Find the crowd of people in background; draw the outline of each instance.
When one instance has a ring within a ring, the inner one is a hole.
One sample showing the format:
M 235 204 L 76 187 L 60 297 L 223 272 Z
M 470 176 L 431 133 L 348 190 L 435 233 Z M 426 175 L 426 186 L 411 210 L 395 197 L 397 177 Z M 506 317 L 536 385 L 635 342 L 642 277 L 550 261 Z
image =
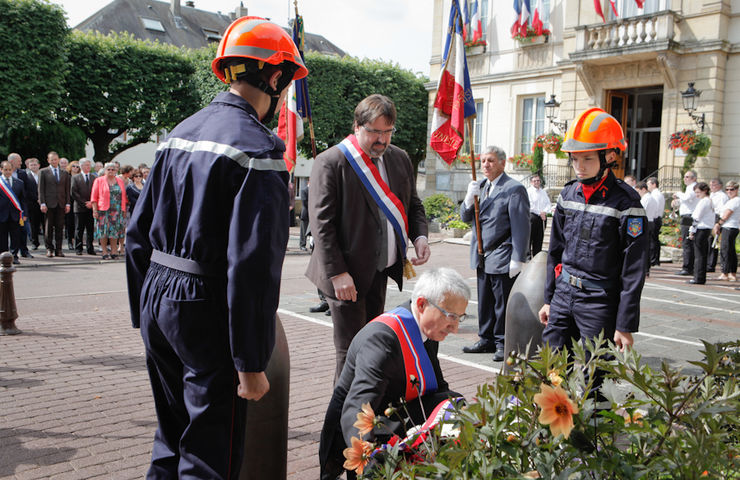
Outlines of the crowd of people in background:
M 127 219 L 140 194 L 150 170 L 145 163 L 135 167 L 113 161 L 105 164 L 85 158 L 70 161 L 52 150 L 47 156 L 48 166 L 42 168 L 39 159 L 31 157 L 24 160 L 18 152 L 9 154 L 4 168 L 0 196 L 0 251 L 9 251 L 14 255 L 13 263 L 20 264 L 19 257 L 34 258 L 28 249 L 37 250 L 41 245 L 41 236 L 48 257 L 64 257 L 63 244 L 67 241 L 67 248 L 79 255 L 96 255 L 101 251 L 104 259 L 115 259 L 123 253 Z

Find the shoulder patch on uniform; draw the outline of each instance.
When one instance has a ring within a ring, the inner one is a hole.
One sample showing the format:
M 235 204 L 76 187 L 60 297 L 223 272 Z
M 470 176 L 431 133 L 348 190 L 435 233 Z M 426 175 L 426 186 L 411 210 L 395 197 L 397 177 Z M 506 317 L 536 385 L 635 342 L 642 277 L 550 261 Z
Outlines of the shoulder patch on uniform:
M 635 238 L 643 233 L 643 219 L 639 217 L 633 218 L 628 218 L 627 225 L 627 232 L 631 237 Z

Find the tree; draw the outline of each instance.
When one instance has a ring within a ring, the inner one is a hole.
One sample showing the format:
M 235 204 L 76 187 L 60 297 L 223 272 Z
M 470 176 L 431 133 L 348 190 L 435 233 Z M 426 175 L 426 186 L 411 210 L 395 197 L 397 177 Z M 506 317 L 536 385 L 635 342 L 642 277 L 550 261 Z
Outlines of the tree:
M 0 0 L 0 145 L 10 128 L 26 127 L 53 120 L 54 113 L 61 104 L 64 90 L 63 84 L 67 66 L 66 41 L 68 32 L 63 10 L 59 6 L 37 0 Z
M 106 162 L 124 150 L 149 141 L 152 136 L 162 130 L 171 128 L 198 109 L 191 82 L 194 67 L 186 52 L 172 46 L 138 40 L 128 34 L 103 34 L 73 32 L 69 38 L 70 73 L 65 84 L 67 92 L 66 103 L 60 114 L 66 123 L 81 128 L 92 143 L 95 151 L 94 161 Z M 116 138 L 125 133 L 125 140 L 114 142 Z
M 86 137 L 83 131 L 76 127 L 69 127 L 60 123 L 53 123 L 34 126 L 19 127 L 8 131 L 8 151 L 19 153 L 24 159 L 32 157 L 38 158 L 42 167 L 46 166 L 48 151 L 56 151 L 60 157 L 66 157 L 73 160 L 81 158 L 85 155 Z

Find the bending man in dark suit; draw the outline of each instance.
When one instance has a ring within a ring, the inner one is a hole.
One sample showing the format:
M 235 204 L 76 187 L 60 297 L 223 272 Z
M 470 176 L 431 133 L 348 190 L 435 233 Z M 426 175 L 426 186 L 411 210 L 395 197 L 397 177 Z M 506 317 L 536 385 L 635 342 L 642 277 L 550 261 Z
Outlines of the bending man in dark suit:
M 62 244 L 65 215 L 70 209 L 70 180 L 68 172 L 59 167 L 59 155 L 53 151 L 47 155 L 49 167 L 42 169 L 39 175 L 39 200 L 41 212 L 46 214 L 45 232 L 46 256 L 50 257 L 54 256 L 63 257 Z
M 462 220 L 466 222 L 474 222 L 474 196 L 480 196 L 480 218 L 483 252 L 483 260 L 479 258 L 475 227 L 470 247 L 471 267 L 477 271 L 479 330 L 480 340 L 474 345 L 462 348 L 465 353 L 494 352 L 493 361 L 502 361 L 504 357 L 505 314 L 507 300 L 515 279 L 527 257 L 530 231 L 529 213 L 530 207 L 527 191 L 522 184 L 504 173 L 506 154 L 500 147 L 489 146 L 481 156 L 481 170 L 485 178 L 481 181 L 473 181 L 469 184 L 467 194 L 460 211 Z
M 17 245 L 19 241 L 18 237 L 21 235 L 21 230 L 20 221 L 25 210 L 24 189 L 24 185 L 22 181 L 12 177 L 13 167 L 9 161 L 4 161 L 0 163 L 0 168 L 2 172 L 0 179 L 2 183 L 2 192 L 0 192 L 0 252 L 4 252 L 9 251 L 8 239 L 11 238 L 11 245 Z M 13 263 L 17 264 L 21 263 L 16 255 L 14 255 Z
M 81 173 L 77 174 L 72 177 L 70 195 L 73 201 L 73 209 L 76 221 L 75 236 L 75 250 L 77 255 L 83 255 L 83 238 L 85 231 L 87 235 L 86 240 L 87 253 L 90 255 L 96 255 L 94 245 L 94 221 L 92 211 L 91 195 L 93 183 L 97 175 L 91 172 L 91 161 L 85 157 L 79 160 Z
M 421 265 L 429 259 L 430 251 L 427 240 L 428 229 L 423 206 L 416 192 L 413 166 L 406 152 L 390 144 L 396 118 L 396 110 L 392 101 L 385 96 L 374 94 L 361 101 L 354 112 L 354 134 L 316 157 L 310 178 L 309 223 L 316 244 L 305 275 L 327 296 L 333 322 L 337 365 L 335 379 L 340 374 L 349 345 L 356 333 L 369 321 L 384 311 L 387 277 L 393 278 L 401 290 L 406 259 L 406 239 L 412 239 L 417 258 L 410 260 L 415 265 Z
M 443 376 L 437 356 L 440 342 L 450 333 L 457 333 L 459 321 L 463 321 L 471 291 L 460 274 L 450 268 L 440 268 L 422 273 L 415 286 L 410 302 L 377 318 L 361 329 L 351 343 L 345 364 L 337 383 L 327 411 L 321 435 L 319 454 L 321 469 L 321 479 L 336 479 L 343 471 L 343 450 L 351 444 L 351 437 L 358 437 L 358 430 L 353 425 L 364 403 L 369 403 L 376 415 L 381 417 L 389 403 L 398 406 L 399 399 L 406 399 L 411 422 L 403 422 L 395 415 L 391 418 L 382 417 L 379 421 L 389 430 L 403 438 L 408 428 L 424 422 L 424 412 L 429 414 L 440 401 L 461 395 L 451 391 Z M 403 352 L 412 345 L 416 345 L 424 381 L 413 382 L 410 376 L 419 376 L 412 360 L 409 365 L 405 363 Z M 385 437 L 376 428 L 362 439 L 370 441 L 386 441 L 389 435 Z M 396 332 L 399 325 L 404 325 L 411 343 L 405 342 Z M 421 401 L 425 405 L 423 413 L 419 405 Z

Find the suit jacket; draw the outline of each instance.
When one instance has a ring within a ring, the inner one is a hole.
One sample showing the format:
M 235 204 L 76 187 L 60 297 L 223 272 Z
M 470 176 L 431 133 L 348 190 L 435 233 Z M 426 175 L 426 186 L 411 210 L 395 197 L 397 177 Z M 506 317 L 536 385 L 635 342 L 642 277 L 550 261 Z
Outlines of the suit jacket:
M 6 222 L 8 221 L 19 222 L 20 217 L 20 213 L 5 193 L 0 191 L 0 222 Z M 19 179 L 12 178 L 12 189 L 23 210 L 27 217 L 24 193 L 25 189 L 23 181 Z M 0 181 L 3 181 L 3 177 L 0 174 Z
M 24 180 L 24 184 L 26 187 L 26 192 L 25 190 L 27 206 L 31 208 L 35 205 L 31 205 L 34 204 L 38 205 L 38 183 L 30 170 L 23 170 L 24 173 L 27 180 L 28 181 Z M 20 175 L 20 169 L 19 172 L 19 178 L 21 178 Z
M 377 416 L 382 416 L 388 404 L 398 405 L 398 400 L 405 397 L 406 381 L 402 352 L 397 336 L 388 326 L 379 322 L 370 322 L 355 336 L 348 350 L 345 364 L 337 383 L 327 411 L 322 431 L 319 453 L 322 471 L 340 469 L 342 460 L 342 450 L 351 444 L 351 438 L 359 435 L 353 424 L 364 403 L 369 403 Z M 438 386 L 437 390 L 422 397 L 425 412 L 431 412 L 439 402 L 451 396 L 460 396 L 455 392 L 450 392 L 441 370 L 437 356 L 439 346 L 438 342 L 428 339 L 424 344 L 435 372 Z M 403 438 L 408 425 L 404 425 L 394 416 L 382 420 L 383 424 Z M 408 403 L 409 413 L 416 424 L 423 423 L 418 399 Z M 376 437 L 374 431 L 363 439 L 371 441 Z M 402 308 L 410 309 L 409 301 Z
M 91 171 L 89 174 L 89 184 L 86 184 L 83 172 L 72 176 L 70 195 L 73 201 L 73 211 L 76 213 L 85 213 L 90 212 L 93 210 L 86 207 L 84 203 L 90 200 L 93 183 L 97 176 Z
M 491 195 L 480 202 L 480 218 L 484 255 L 484 272 L 491 274 L 503 274 L 508 273 L 511 259 L 521 262 L 526 262 L 530 231 L 529 213 L 530 207 L 527 191 L 521 183 L 502 173 L 500 178 Z M 473 223 L 473 236 L 470 247 L 470 265 L 473 270 L 478 268 L 477 232 Z M 464 202 L 460 208 L 461 219 L 466 222 L 474 222 L 474 206 L 466 207 Z M 483 193 L 489 181 L 485 179 L 479 182 Z
M 334 146 L 316 157 L 310 177 L 309 222 L 315 242 L 315 247 L 305 275 L 323 292 L 330 297 L 335 297 L 330 277 L 349 271 L 361 297 L 368 291 L 376 271 L 382 246 L 381 222 L 387 221 L 339 148 Z M 409 227 L 409 236 L 412 241 L 429 233 L 423 205 L 416 191 L 413 167 L 405 151 L 391 145 L 382 156 L 390 190 L 398 197 L 406 211 Z M 401 252 L 400 243 L 397 241 L 398 261 L 389 269 L 389 276 L 402 288 L 403 273 L 402 262 L 405 252 Z M 394 234 L 390 228 L 388 234 Z
M 49 208 L 64 207 L 70 203 L 70 177 L 69 173 L 59 167 L 59 180 L 58 184 L 52 171 L 51 167 L 47 167 L 40 170 L 39 177 L 39 204 L 45 204 Z

